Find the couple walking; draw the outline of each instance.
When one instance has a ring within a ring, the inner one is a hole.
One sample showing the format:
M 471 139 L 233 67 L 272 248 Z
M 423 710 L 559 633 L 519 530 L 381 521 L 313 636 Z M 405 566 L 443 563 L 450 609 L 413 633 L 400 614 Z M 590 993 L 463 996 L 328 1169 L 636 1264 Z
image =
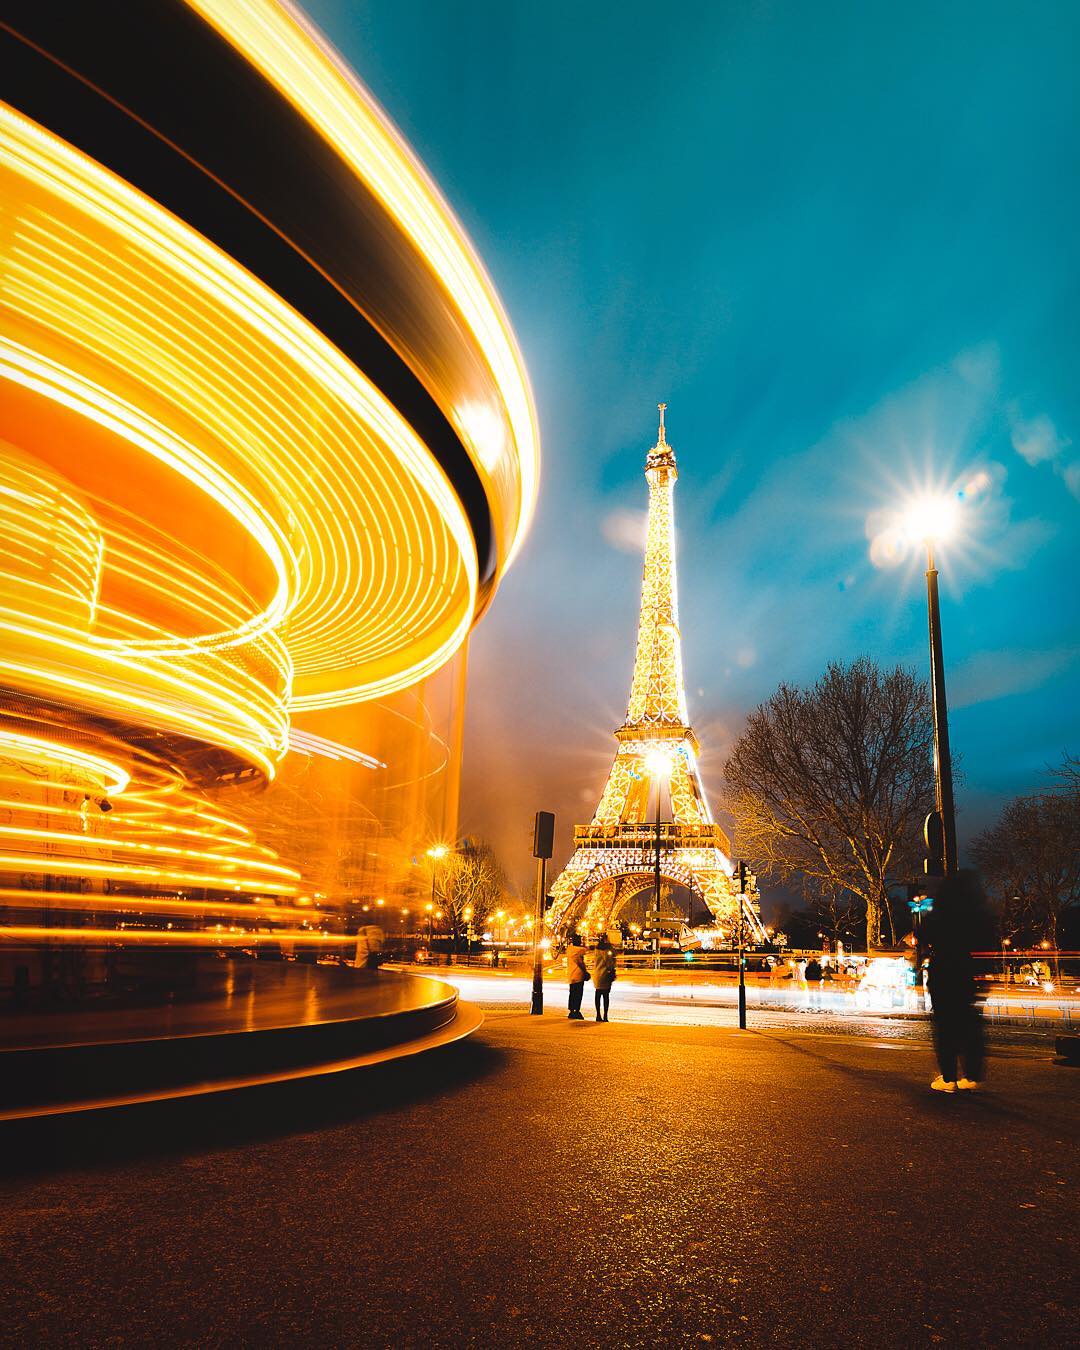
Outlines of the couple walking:
M 577 932 L 571 932 L 567 937 L 566 964 L 569 989 L 568 1016 L 570 1020 L 584 1020 L 581 1008 L 585 982 L 591 977 L 594 985 L 596 1022 L 607 1022 L 611 987 L 615 977 L 615 954 L 606 935 L 601 935 L 594 950 L 589 951 Z

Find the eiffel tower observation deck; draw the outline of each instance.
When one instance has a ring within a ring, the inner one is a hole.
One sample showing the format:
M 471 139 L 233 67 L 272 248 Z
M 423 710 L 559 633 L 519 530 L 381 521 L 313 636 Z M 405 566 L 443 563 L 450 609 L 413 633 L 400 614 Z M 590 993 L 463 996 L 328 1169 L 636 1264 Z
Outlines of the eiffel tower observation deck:
M 687 887 L 705 903 L 720 928 L 733 929 L 741 906 L 732 879 L 731 844 L 722 828 L 713 821 L 697 767 L 698 741 L 689 723 L 684 686 L 678 614 L 673 494 L 678 474 L 673 448 L 666 442 L 665 404 L 660 405 L 659 439 L 647 455 L 645 473 L 649 488 L 648 522 L 636 656 L 625 722 L 615 731 L 618 749 L 591 823 L 574 828 L 574 853 L 552 887 L 548 924 L 554 933 L 577 927 L 593 931 L 608 929 L 629 899 L 653 888 L 659 835 L 661 880 Z M 752 883 L 741 905 L 750 933 L 759 939 L 763 934 Z M 649 819 L 654 791 L 667 796 L 669 820 Z

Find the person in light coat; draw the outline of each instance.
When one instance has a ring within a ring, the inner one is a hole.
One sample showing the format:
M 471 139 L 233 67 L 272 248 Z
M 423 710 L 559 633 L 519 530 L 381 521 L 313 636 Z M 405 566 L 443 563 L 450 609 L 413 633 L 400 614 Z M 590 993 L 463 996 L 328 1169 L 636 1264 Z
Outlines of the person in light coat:
M 568 1020 L 584 1020 L 581 1008 L 585 980 L 589 978 L 585 963 L 586 949 L 580 937 L 574 930 L 567 935 L 566 956 L 566 967 L 569 990 L 568 1005 Z
M 596 1016 L 596 1022 L 607 1022 L 611 987 L 615 978 L 616 956 L 606 935 L 602 935 L 599 939 L 595 950 L 590 954 L 589 967 L 594 985 Z

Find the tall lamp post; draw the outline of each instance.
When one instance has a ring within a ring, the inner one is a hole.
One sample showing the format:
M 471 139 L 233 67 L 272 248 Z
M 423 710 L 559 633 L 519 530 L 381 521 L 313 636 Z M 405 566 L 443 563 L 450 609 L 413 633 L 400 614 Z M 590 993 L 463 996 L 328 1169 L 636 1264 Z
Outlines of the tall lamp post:
M 537 872 L 532 929 L 533 949 L 533 976 L 530 1015 L 543 1015 L 543 981 L 542 950 L 546 887 L 546 865 L 553 852 L 553 840 L 555 817 L 553 813 L 540 811 L 535 814 L 533 855 L 537 862 Z
M 656 969 L 660 964 L 661 940 L 660 922 L 661 910 L 661 860 L 662 840 L 661 817 L 661 800 L 663 784 L 669 779 L 672 768 L 670 757 L 660 750 L 653 750 L 646 756 L 645 765 L 650 776 L 656 783 L 654 894 L 654 927 L 653 946 Z
M 431 902 L 426 906 L 429 918 L 429 949 L 433 947 L 433 926 L 436 892 L 436 878 L 438 862 L 450 851 L 444 844 L 437 844 L 427 850 L 427 856 L 432 859 Z
M 734 867 L 733 882 L 737 890 L 736 900 L 738 907 L 737 928 L 738 978 L 738 1024 L 741 1029 L 746 1029 L 745 942 L 745 911 L 747 884 L 747 870 L 745 862 L 737 862 Z
M 920 500 L 909 509 L 906 522 L 908 536 L 921 541 L 927 549 L 927 567 L 926 574 L 933 717 L 936 823 L 928 820 L 926 841 L 931 855 L 930 864 L 936 862 L 947 877 L 957 871 L 956 828 L 946 691 L 943 659 L 938 580 L 933 548 L 953 532 L 956 522 L 956 503 L 945 496 Z

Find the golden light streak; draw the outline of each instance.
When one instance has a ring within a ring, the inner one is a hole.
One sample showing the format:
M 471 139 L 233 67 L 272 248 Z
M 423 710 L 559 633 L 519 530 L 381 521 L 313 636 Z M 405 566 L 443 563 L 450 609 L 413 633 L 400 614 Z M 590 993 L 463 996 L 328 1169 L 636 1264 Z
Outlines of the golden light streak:
M 539 436 L 534 405 L 521 355 L 495 290 L 456 217 L 406 143 L 342 59 L 296 7 L 267 0 L 187 0 L 277 87 L 378 198 L 399 228 L 412 240 L 417 254 L 443 287 L 447 301 L 457 309 L 487 361 L 501 406 L 468 404 L 449 410 L 489 481 L 495 476 L 505 495 L 520 476 L 515 503 L 508 503 L 510 518 L 504 552 L 507 566 L 521 546 L 534 510 L 539 475 Z M 515 473 L 507 474 L 511 457 L 499 452 L 488 428 L 506 416 L 516 449 Z M 479 441 L 473 439 L 478 422 L 482 430 Z
M 454 656 L 493 589 L 486 573 L 483 597 L 473 527 L 453 484 L 405 415 L 318 329 L 208 239 L 74 147 L 0 102 L 0 535 L 0 821 L 0 910 L 22 922 L 0 927 L 0 940 L 235 945 L 282 941 L 349 946 L 355 939 L 310 929 L 324 919 L 301 890 L 301 876 L 207 795 L 227 785 L 266 786 L 289 749 L 292 711 L 330 709 L 411 689 Z M 539 450 L 535 414 L 519 351 L 487 276 L 442 198 L 374 103 L 295 15 L 269 0 L 211 0 L 196 7 L 314 126 L 379 203 L 421 283 L 401 332 L 383 332 L 446 414 L 473 460 L 493 515 L 496 578 L 519 546 L 534 504 Z M 375 757 L 310 732 L 295 735 L 299 752 L 385 769 Z M 445 370 L 414 340 L 428 318 L 452 334 Z
M 270 933 L 248 932 L 148 929 L 122 928 L 71 928 L 28 925 L 0 926 L 0 936 L 9 941 L 67 943 L 83 946 L 95 944 L 124 944 L 172 946 L 202 946 L 211 948 L 291 945 L 355 948 L 357 940 L 355 936 L 287 929 Z
M 200 921 L 209 915 L 263 924 L 270 922 L 283 923 L 290 921 L 310 923 L 313 911 L 310 907 L 278 903 L 266 904 L 257 901 L 231 902 L 216 899 L 194 902 L 181 899 L 168 899 L 141 893 L 109 897 L 108 908 L 115 915 L 152 914 Z M 102 896 L 0 887 L 0 898 L 9 910 L 27 909 L 84 912 L 100 912 L 104 907 Z M 0 937 L 7 931 L 0 925 Z
M 130 775 L 119 766 L 101 757 L 41 738 L 0 728 L 0 758 L 14 759 L 18 763 L 49 768 L 60 775 L 69 769 L 79 770 L 101 786 L 97 789 L 106 795 L 123 792 L 130 781 Z M 81 786 L 82 780 L 58 778 L 53 781 L 59 786 Z
M 161 635 L 165 644 L 182 636 L 192 648 L 240 643 L 276 628 L 285 638 L 294 673 L 292 707 L 321 708 L 406 688 L 444 664 L 467 634 L 476 609 L 477 563 L 471 527 L 446 476 L 403 417 L 367 379 L 295 311 L 200 236 L 106 171 L 13 111 L 0 106 L 0 197 L 22 205 L 10 227 L 12 245 L 0 262 L 0 301 L 8 315 L 0 372 L 34 393 L 79 414 L 160 465 L 164 493 L 169 472 L 180 475 L 257 544 L 276 577 L 271 595 L 228 629 Z

